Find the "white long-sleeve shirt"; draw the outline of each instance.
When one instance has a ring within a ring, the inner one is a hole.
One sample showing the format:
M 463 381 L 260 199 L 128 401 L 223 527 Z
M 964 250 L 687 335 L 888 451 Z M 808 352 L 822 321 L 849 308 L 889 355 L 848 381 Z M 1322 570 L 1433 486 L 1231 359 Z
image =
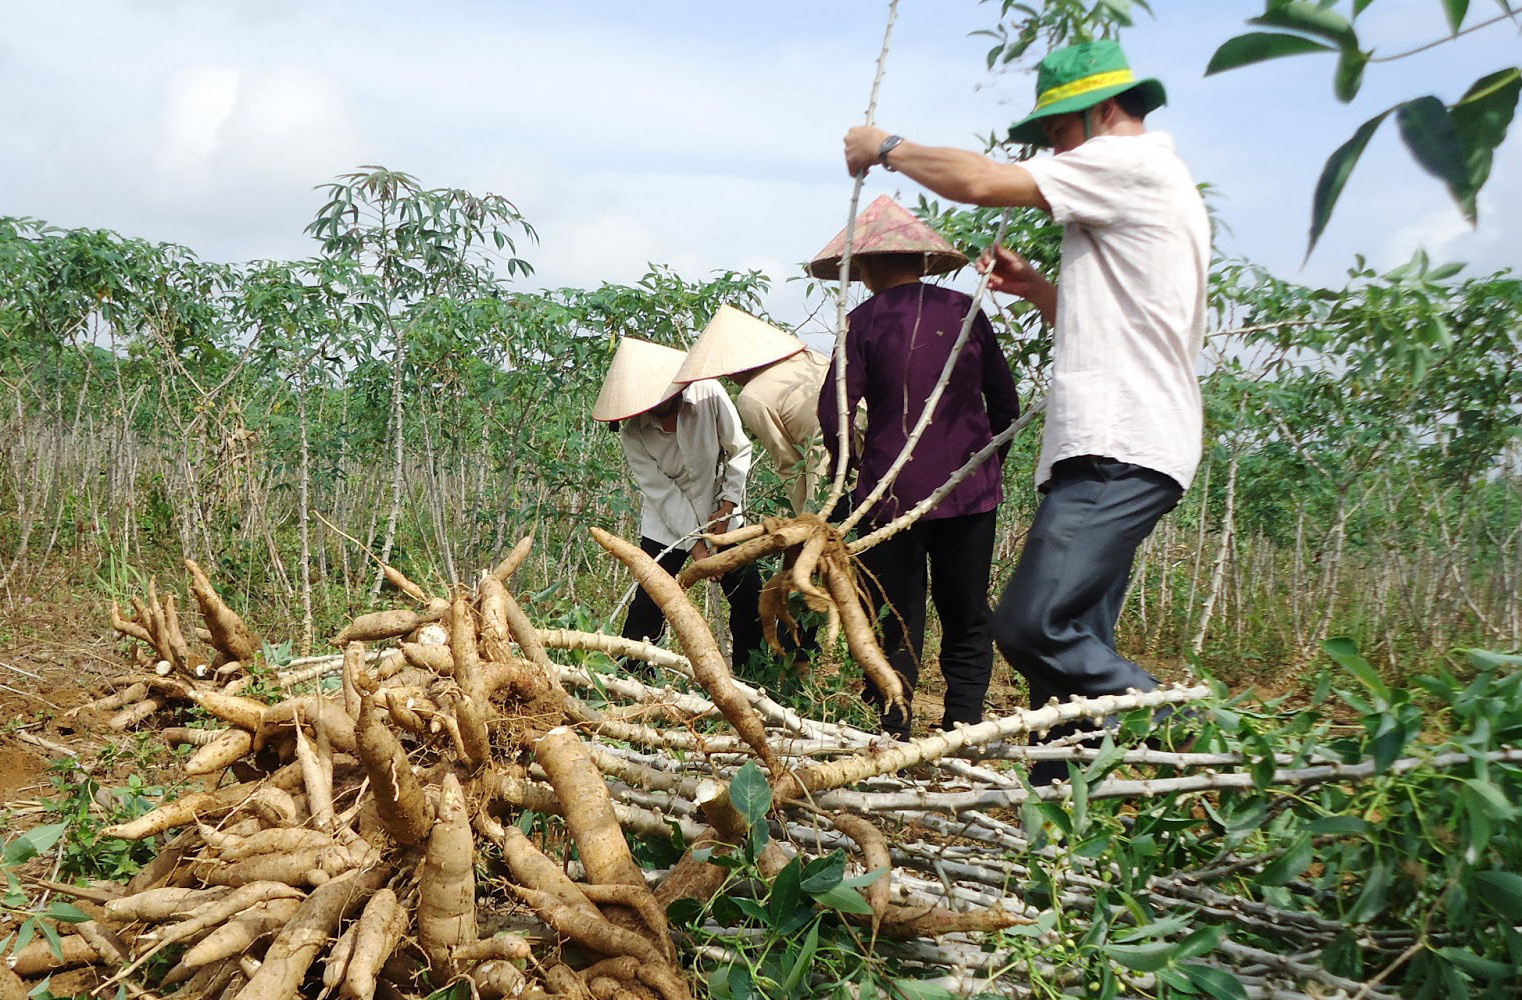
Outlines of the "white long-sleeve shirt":
M 621 422 L 621 442 L 633 476 L 642 496 L 641 534 L 663 545 L 671 545 L 696 531 L 725 499 L 733 502 L 738 512 L 744 505 L 745 485 L 752 459 L 751 445 L 742 429 L 739 415 L 722 386 L 714 380 L 702 380 L 688 384 L 680 396 L 675 433 L 662 430 L 661 420 L 647 412 Z M 729 521 L 729 530 L 744 523 L 738 514 Z M 694 536 L 681 543 L 688 549 L 698 540 Z

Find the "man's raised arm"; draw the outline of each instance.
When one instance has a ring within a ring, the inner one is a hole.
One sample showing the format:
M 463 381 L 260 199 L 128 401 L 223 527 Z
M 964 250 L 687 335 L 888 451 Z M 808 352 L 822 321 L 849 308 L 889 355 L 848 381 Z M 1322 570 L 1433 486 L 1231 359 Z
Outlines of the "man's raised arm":
M 1000 163 L 978 153 L 946 147 L 927 146 L 900 139 L 885 155 L 885 165 L 917 182 L 940 196 L 964 203 L 996 207 L 1034 207 L 1050 212 L 1050 207 L 1030 173 L 1018 164 Z M 849 130 L 844 140 L 847 169 L 854 176 L 873 166 L 880 165 L 879 154 L 890 133 L 874 126 L 857 126 Z

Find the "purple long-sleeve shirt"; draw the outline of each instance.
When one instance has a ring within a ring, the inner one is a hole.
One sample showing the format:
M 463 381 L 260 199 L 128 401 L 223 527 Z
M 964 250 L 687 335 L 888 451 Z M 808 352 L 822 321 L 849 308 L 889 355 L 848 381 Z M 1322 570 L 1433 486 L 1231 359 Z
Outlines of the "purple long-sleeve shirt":
M 969 296 L 941 286 L 915 282 L 888 288 L 857 307 L 849 316 L 846 349 L 847 412 L 852 414 L 863 397 L 867 405 L 867 425 L 861 454 L 852 458 L 860 470 L 855 493 L 856 503 L 866 498 L 900 453 L 945 365 L 972 303 Z M 1019 415 L 1015 383 L 986 315 L 979 311 L 947 386 L 920 442 L 892 485 L 866 516 L 873 521 L 885 521 L 907 511 L 930 494 Z M 925 518 L 943 518 L 988 512 L 1002 500 L 1002 462 L 1007 446 L 954 489 Z M 833 454 L 838 444 L 835 366 L 833 360 L 817 403 L 823 440 Z

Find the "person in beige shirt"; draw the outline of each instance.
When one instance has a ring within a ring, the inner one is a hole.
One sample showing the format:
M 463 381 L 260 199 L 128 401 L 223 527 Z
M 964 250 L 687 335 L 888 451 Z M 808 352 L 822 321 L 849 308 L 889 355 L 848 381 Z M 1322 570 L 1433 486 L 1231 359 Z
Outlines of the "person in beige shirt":
M 806 347 L 798 338 L 728 305 L 720 308 L 691 349 L 673 382 L 682 384 L 725 376 L 742 387 L 735 403 L 743 424 L 772 457 L 796 515 L 808 510 L 818 482 L 827 469 L 827 457 L 818 436 L 817 399 L 830 362 L 827 356 Z

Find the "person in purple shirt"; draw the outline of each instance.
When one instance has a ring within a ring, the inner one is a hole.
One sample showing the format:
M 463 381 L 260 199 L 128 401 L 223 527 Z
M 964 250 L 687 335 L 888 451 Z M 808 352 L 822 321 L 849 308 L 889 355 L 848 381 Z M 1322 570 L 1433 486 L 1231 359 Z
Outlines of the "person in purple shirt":
M 879 199 L 857 222 L 851 277 L 863 280 L 873 295 L 849 314 L 845 349 L 847 413 L 866 401 L 865 435 L 851 461 L 858 473 L 854 496 L 858 506 L 870 495 L 902 450 L 944 368 L 973 303 L 966 294 L 919 280 L 934 268 L 948 270 L 965 260 L 932 230 L 889 199 Z M 988 598 L 997 506 L 1002 499 L 1002 461 L 1007 449 L 1000 450 L 1000 462 L 988 461 L 913 525 L 861 554 L 864 577 L 883 617 L 883 649 L 911 695 L 918 679 L 925 631 L 927 589 L 942 623 L 940 665 L 947 689 L 940 727 L 980 722 L 994 662 Z M 865 532 L 904 513 L 929 496 L 1018 415 L 1018 397 L 1010 369 L 986 316 L 979 311 L 931 420 L 906 465 L 861 523 Z M 818 400 L 824 443 L 834 452 L 839 438 L 834 361 Z M 880 716 L 884 733 L 907 740 L 912 719 L 891 707 Z M 809 267 L 816 276 L 837 277 L 839 256 L 828 247 Z M 868 682 L 867 699 L 883 711 L 884 697 Z

